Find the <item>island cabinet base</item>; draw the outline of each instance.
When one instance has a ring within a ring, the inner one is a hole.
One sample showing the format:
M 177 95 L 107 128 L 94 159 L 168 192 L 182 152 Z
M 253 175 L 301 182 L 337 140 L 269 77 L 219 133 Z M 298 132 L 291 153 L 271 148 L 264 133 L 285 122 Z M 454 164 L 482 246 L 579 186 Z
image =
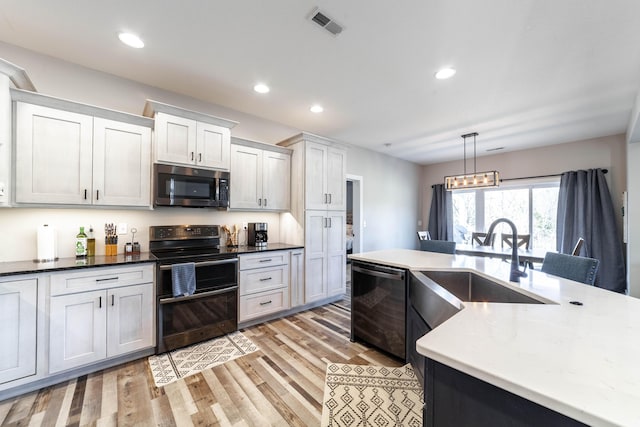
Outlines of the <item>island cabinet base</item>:
M 435 361 L 427 358 L 425 376 L 425 401 L 423 426 L 428 427 L 447 427 L 451 426 L 462 427 L 483 427 L 558 426 L 569 427 L 586 425 L 533 402 Z

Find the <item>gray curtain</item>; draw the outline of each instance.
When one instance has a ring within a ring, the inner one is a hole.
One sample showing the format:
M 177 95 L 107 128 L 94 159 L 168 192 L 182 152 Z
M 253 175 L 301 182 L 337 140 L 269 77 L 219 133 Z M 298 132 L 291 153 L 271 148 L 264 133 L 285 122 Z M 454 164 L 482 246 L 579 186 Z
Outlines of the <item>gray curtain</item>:
M 428 230 L 432 239 L 437 240 L 453 240 L 452 211 L 452 203 L 451 192 L 446 190 L 444 184 L 437 184 L 432 186 L 433 191 L 428 226 Z
M 615 212 L 602 168 L 566 172 L 562 174 L 560 183 L 557 218 L 557 252 L 570 254 L 579 237 L 583 237 L 586 241 L 580 252 L 581 256 L 595 258 L 600 261 L 599 270 L 596 277 L 595 286 L 622 293 L 626 292 L 627 288 L 623 249 L 621 239 L 617 229 Z

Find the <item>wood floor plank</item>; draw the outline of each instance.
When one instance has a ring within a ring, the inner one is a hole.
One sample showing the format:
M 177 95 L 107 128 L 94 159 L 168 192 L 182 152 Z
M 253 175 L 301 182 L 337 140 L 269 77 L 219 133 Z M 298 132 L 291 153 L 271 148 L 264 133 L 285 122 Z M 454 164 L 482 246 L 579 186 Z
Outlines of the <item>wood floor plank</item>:
M 336 305 L 327 305 L 284 318 L 245 328 L 242 332 L 259 347 L 258 351 L 159 388 L 155 384 L 146 358 L 111 368 L 5 401 L 0 402 L 0 424 L 22 426 L 88 426 L 105 427 L 128 426 L 156 426 L 165 427 L 202 426 L 241 427 L 274 425 L 279 426 L 316 426 L 320 423 L 326 366 L 330 362 L 400 366 L 404 363 L 363 344 L 350 342 L 350 312 Z
M 286 423 L 282 416 L 266 397 L 259 390 L 256 386 L 264 384 L 264 380 L 257 384 L 253 383 L 248 375 L 246 375 L 234 360 L 225 364 L 229 372 L 237 383 L 259 411 L 261 414 L 264 422 L 274 426 L 286 425 Z
M 150 397 L 148 385 L 143 364 L 131 362 L 124 365 L 117 378 L 119 391 L 118 396 L 118 425 L 141 425 L 148 421 L 152 418 L 153 412 L 150 402 Z
M 222 384 L 217 376 L 212 372 L 214 371 L 210 369 L 202 372 L 204 378 L 217 401 L 213 406 L 212 410 L 221 423 L 226 419 L 232 426 L 243 420 L 238 407 L 236 406 L 236 402 L 232 399 L 226 389 Z
M 176 425 L 170 403 L 166 394 L 163 394 L 151 399 L 151 408 L 152 406 L 154 425 L 160 427 L 173 427 Z
M 191 416 L 194 425 L 215 426 L 220 425 L 218 420 L 215 416 L 210 407 L 217 402 L 208 385 L 201 373 L 198 374 L 190 376 L 184 379 L 190 393 L 197 408 L 197 412 Z

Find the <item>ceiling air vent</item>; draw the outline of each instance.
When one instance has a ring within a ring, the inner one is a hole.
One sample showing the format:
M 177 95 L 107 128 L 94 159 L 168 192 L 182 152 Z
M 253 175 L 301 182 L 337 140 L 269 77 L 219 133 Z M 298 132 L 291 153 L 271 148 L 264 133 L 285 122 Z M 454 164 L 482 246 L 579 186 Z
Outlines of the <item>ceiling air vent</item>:
M 326 13 L 322 12 L 317 8 L 314 8 L 310 14 L 309 19 L 317 24 L 333 35 L 335 36 L 339 35 L 342 31 L 343 27 L 332 19 L 333 18 L 328 17 Z

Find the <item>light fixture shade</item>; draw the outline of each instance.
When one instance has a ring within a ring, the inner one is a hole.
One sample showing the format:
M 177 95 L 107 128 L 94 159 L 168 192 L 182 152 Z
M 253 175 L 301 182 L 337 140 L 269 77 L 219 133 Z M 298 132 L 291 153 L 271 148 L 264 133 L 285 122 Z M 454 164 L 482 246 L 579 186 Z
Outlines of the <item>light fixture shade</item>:
M 494 187 L 499 186 L 499 175 L 498 171 L 486 171 L 484 172 L 479 172 L 463 175 L 448 176 L 444 177 L 445 185 L 446 190 L 464 190 L 477 188 Z

